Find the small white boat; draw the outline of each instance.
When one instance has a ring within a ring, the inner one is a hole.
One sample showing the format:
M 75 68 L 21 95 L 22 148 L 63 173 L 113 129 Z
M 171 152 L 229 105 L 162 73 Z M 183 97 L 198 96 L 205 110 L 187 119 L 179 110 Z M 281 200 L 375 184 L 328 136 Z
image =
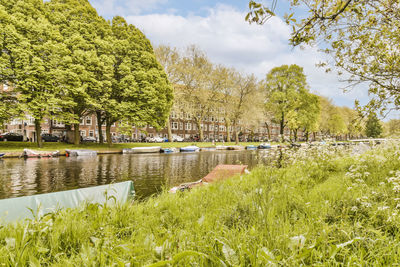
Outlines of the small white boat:
M 122 150 L 123 154 L 132 154 L 149 153 L 160 153 L 161 149 L 161 147 L 159 146 L 151 146 L 149 147 L 143 147 L 127 148 Z
M 267 143 L 263 143 L 259 145 L 258 148 L 259 149 L 271 149 L 272 148 L 271 144 Z
M 183 152 L 197 152 L 201 149 L 199 147 L 195 146 L 188 146 L 180 148 L 180 151 Z
M 97 151 L 86 149 L 80 149 L 74 150 L 70 149 L 66 149 L 66 155 L 67 157 L 84 156 L 97 156 Z
M 228 146 L 226 146 L 218 145 L 217 147 L 216 145 L 216 150 L 228 150 Z
M 51 157 L 58 157 L 59 155 L 59 151 L 52 151 L 54 152 L 46 151 L 36 151 L 28 149 L 24 149 L 22 155 L 19 157 L 30 158 L 34 158 Z

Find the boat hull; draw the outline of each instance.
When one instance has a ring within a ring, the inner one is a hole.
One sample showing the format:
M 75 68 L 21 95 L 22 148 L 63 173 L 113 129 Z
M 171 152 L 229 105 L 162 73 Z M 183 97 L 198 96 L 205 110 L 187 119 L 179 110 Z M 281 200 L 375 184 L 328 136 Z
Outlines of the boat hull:
M 123 149 L 123 154 L 136 154 L 153 153 L 160 153 L 161 151 L 161 147 L 157 146 L 158 147 L 139 147 Z

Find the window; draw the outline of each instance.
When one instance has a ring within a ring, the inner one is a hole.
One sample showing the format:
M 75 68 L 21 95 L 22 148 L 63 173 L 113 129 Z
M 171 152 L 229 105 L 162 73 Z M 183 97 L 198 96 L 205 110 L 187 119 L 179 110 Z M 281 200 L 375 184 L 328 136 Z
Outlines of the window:
M 219 126 L 219 131 L 225 131 L 225 127 L 222 125 Z
M 174 111 L 172 111 L 171 114 L 171 118 L 175 118 L 173 119 L 177 118 L 176 112 Z
M 178 122 L 172 122 L 172 124 L 171 128 L 174 130 L 178 130 Z
M 214 131 L 214 126 L 215 125 L 211 124 L 209 126 L 209 131 Z
M 180 121 L 179 126 L 180 130 L 183 130 L 183 123 L 181 122 Z
M 86 125 L 92 125 L 92 120 L 91 116 L 86 116 Z
M 80 134 L 82 137 L 86 136 L 86 130 L 82 130 L 81 129 Z
M 190 123 L 186 123 L 186 130 L 191 130 L 192 126 L 191 128 L 192 124 Z
M 89 131 L 89 136 L 92 137 L 94 137 L 94 131 L 92 130 Z
M 84 118 L 80 118 L 80 125 L 84 125 Z

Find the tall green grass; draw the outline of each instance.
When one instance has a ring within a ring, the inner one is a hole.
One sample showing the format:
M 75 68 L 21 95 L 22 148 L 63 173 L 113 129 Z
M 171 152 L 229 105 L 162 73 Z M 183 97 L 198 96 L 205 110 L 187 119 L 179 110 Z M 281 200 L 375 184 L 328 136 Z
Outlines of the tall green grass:
M 88 205 L 78 209 L 66 210 L 44 216 L 40 219 L 2 227 L 0 231 L 0 263 L 4 265 L 107 266 L 294 266 L 306 265 L 387 266 L 400 264 L 400 158 L 400 145 L 392 144 L 360 155 L 341 150 L 334 151 L 329 148 L 318 148 L 308 151 L 287 152 L 280 169 L 273 166 L 261 166 L 246 175 L 174 195 L 165 193 L 140 203 L 111 206 Z

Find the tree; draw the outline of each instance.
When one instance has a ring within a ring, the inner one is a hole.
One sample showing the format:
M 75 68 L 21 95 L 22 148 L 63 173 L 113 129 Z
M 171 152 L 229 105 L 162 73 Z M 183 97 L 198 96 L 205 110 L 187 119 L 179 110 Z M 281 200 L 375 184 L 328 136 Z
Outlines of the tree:
M 293 131 L 294 136 L 294 140 L 297 141 L 298 131 L 300 129 L 302 129 L 308 142 L 309 134 L 316 131 L 318 127 L 318 122 L 320 114 L 321 108 L 319 98 L 318 96 L 307 92 L 300 93 L 299 99 L 297 103 L 297 107 L 288 113 L 288 124 L 289 128 Z
M 369 83 L 369 93 L 373 96 L 367 107 L 369 109 L 386 108 L 392 105 L 398 109 L 400 105 L 400 92 L 399 88 L 400 78 L 400 44 L 399 40 L 400 32 L 399 22 L 400 18 L 400 7 L 397 1 L 381 1 L 367 0 L 363 1 L 349 0 L 338 1 L 332 0 L 323 1 L 291 0 L 291 5 L 296 6 L 302 4 L 308 11 L 308 17 L 300 20 L 296 19 L 293 13 L 286 15 L 286 22 L 294 27 L 290 40 L 293 45 L 310 44 L 323 40 L 326 47 L 325 52 L 333 56 L 335 66 L 339 69 L 339 74 L 345 73 L 350 76 L 344 79 L 353 84 L 357 84 L 365 82 Z M 246 19 L 251 22 L 264 23 L 270 16 L 274 15 L 274 5 L 270 8 L 254 1 L 249 1 L 250 11 Z M 325 64 L 328 70 L 330 66 Z
M 361 115 L 355 110 L 348 107 L 341 107 L 341 112 L 343 116 L 344 121 L 346 125 L 347 131 L 347 139 L 358 137 L 363 134 L 364 121 Z
M 230 100 L 232 105 L 230 111 L 230 121 L 232 121 L 232 125 L 235 136 L 235 141 L 237 145 L 239 141 L 239 134 L 242 130 L 241 123 L 245 124 L 248 118 L 246 114 L 252 116 L 247 112 L 252 108 L 257 106 L 256 102 L 253 102 L 254 98 L 253 98 L 259 90 L 259 83 L 254 75 L 243 75 L 238 72 L 234 73 L 232 78 L 234 82 L 232 93 Z M 259 97 L 258 100 L 262 100 Z
M 180 59 L 181 56 L 176 48 L 172 48 L 168 46 L 163 45 L 159 45 L 161 46 L 156 47 L 154 51 L 157 58 L 157 59 L 164 68 L 170 82 L 173 86 L 174 87 L 179 81 L 179 74 L 177 70 Z M 168 134 L 168 138 L 169 142 L 173 142 L 172 132 L 171 127 L 171 123 L 168 116 L 166 123 Z
M 265 106 L 267 111 L 273 115 L 273 122 L 280 124 L 280 134 L 283 142 L 284 138 L 284 129 L 288 124 L 290 115 L 292 117 L 295 112 L 300 108 L 300 100 L 303 95 L 308 93 L 307 87 L 306 78 L 303 72 L 303 68 L 297 65 L 284 65 L 272 69 L 267 75 L 265 84 L 266 98 Z
M 390 120 L 384 124 L 384 128 L 385 136 L 390 137 L 398 137 L 400 134 L 400 120 L 398 119 L 392 119 Z
M 4 30 L 4 34 L 1 43 L 2 48 L 1 57 L 2 68 L 1 69 L 1 82 L 12 84 L 14 93 L 17 100 L 12 102 L 20 105 L 22 110 L 29 113 L 35 120 L 35 124 L 36 140 L 39 147 L 41 147 L 41 124 L 45 117 L 51 117 L 55 114 L 59 113 L 63 106 L 70 103 L 64 98 L 65 92 L 58 82 L 57 78 L 59 74 L 59 65 L 66 53 L 66 48 L 61 41 L 61 36 L 57 28 L 46 19 L 46 10 L 42 1 L 38 0 L 34 0 L 20 1 L 16 0 L 14 1 L 1 1 L 0 10 L 3 19 L 2 26 Z
M 129 24 L 121 17 L 113 17 L 111 28 L 112 30 L 113 68 L 111 91 L 108 100 L 103 106 L 106 122 L 106 129 L 107 141 L 111 146 L 111 125 L 116 122 L 122 119 L 132 125 L 141 126 L 149 124 L 157 128 L 163 127 L 168 117 L 172 105 L 173 95 L 173 91 L 163 68 L 157 61 L 152 47 L 148 39 L 134 26 Z
M 334 136 L 336 137 L 343 134 L 347 134 L 348 130 L 344 115 L 339 107 L 335 106 L 332 102 L 332 100 L 321 96 L 319 96 L 321 107 L 321 111 L 319 120 L 319 124 L 318 128 L 321 133 L 325 136 L 333 137 Z
M 177 66 L 177 80 L 179 85 L 179 91 L 176 89 L 176 100 L 180 103 L 181 111 L 194 120 L 197 126 L 199 133 L 199 139 L 203 142 L 203 130 L 201 126 L 205 118 L 211 111 L 214 107 L 216 98 L 218 93 L 216 86 L 218 86 L 218 81 L 213 77 L 215 74 L 213 67 L 204 52 L 199 49 L 195 46 L 188 46 Z
M 103 30 L 104 24 L 94 8 L 85 0 L 52 0 L 46 3 L 48 21 L 57 26 L 62 36 L 62 42 L 66 46 L 68 53 L 59 64 L 59 72 L 57 78 L 62 87 L 66 89 L 66 97 L 72 103 L 63 109 L 65 114 L 70 114 L 71 118 L 67 120 L 68 124 L 73 124 L 74 130 L 74 143 L 79 145 L 80 139 L 79 121 L 83 116 L 98 106 L 98 99 L 92 96 L 104 95 L 104 89 L 108 86 L 103 83 L 98 74 L 101 62 L 98 56 L 95 43 L 98 37 L 99 31 Z
M 379 137 L 382 133 L 382 126 L 376 114 L 377 113 L 371 112 L 368 117 L 367 121 L 366 122 L 365 132 L 368 138 L 369 137 L 375 138 Z

